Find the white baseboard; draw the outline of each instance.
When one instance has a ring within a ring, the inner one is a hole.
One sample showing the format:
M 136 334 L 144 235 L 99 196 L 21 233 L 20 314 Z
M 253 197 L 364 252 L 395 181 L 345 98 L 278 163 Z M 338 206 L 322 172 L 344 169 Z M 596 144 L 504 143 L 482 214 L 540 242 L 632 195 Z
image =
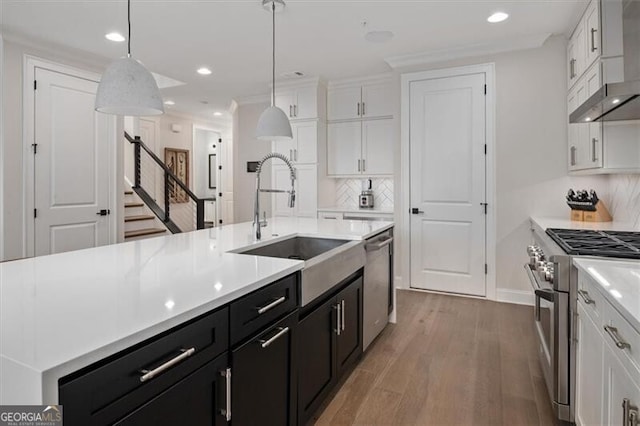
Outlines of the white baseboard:
M 497 288 L 497 301 L 499 302 L 516 304 L 523 305 L 533 306 L 535 302 L 534 296 L 531 291 L 527 291 L 506 289 Z

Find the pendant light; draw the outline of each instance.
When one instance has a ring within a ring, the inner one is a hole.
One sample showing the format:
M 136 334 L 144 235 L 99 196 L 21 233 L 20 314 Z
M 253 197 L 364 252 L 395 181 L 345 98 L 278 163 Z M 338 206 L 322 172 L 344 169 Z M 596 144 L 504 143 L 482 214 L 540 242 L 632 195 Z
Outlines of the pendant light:
M 101 78 L 98 88 L 95 104 L 96 111 L 110 114 L 134 116 L 146 116 L 164 114 L 164 108 L 161 95 L 154 77 L 140 62 L 131 57 L 131 33 L 130 0 L 127 0 L 128 33 L 127 46 L 127 56 L 116 60 L 106 69 Z
M 275 20 L 276 4 L 280 4 L 284 8 L 285 4 L 283 0 L 262 0 L 263 7 L 271 6 L 272 18 L 272 93 L 271 106 L 266 109 L 261 115 L 258 121 L 256 132 L 256 136 L 258 139 L 270 141 L 288 139 L 292 139 L 292 129 L 288 118 L 284 111 L 275 105 L 275 93 L 276 89 L 275 72 Z

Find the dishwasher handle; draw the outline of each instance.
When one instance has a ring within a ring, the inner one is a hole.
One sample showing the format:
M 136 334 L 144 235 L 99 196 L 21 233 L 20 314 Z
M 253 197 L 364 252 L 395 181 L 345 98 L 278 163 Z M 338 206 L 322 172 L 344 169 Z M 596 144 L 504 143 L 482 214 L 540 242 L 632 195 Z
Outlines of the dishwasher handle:
M 390 237 L 386 237 L 382 238 L 376 242 L 370 243 L 365 244 L 365 250 L 368 251 L 376 251 L 381 249 L 389 245 L 393 242 L 393 237 L 388 236 Z

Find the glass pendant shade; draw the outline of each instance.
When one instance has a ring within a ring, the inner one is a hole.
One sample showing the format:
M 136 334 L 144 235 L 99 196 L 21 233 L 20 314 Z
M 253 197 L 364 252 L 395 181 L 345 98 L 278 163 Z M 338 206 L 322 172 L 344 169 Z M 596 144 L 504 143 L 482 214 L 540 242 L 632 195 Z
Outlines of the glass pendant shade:
M 276 106 L 270 106 L 262 113 L 258 121 L 256 132 L 256 137 L 261 140 L 272 141 L 276 140 L 291 139 L 292 137 L 292 129 L 288 118 L 284 111 Z
M 123 57 L 115 61 L 106 69 L 101 78 L 98 88 L 95 105 L 96 111 L 111 114 L 133 116 L 144 116 L 159 115 L 164 113 L 163 101 L 154 77 L 140 62 L 130 57 Z

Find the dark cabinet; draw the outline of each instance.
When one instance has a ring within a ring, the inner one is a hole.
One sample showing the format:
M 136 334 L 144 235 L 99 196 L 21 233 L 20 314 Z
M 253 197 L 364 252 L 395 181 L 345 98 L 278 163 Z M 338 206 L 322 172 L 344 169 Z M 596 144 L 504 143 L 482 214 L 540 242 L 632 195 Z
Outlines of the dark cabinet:
M 232 425 L 288 425 L 295 424 L 295 398 L 296 394 L 295 383 L 295 348 L 297 333 L 297 311 L 273 325 L 232 351 L 231 359 L 232 371 Z
M 227 423 L 225 413 L 227 401 L 226 370 L 228 363 L 227 353 L 208 363 L 140 407 L 115 424 L 119 426 L 130 426 L 183 425 L 198 426 L 223 425 Z
M 337 382 L 340 377 L 362 354 L 362 276 L 350 279 L 344 289 L 320 304 L 300 319 L 299 328 L 298 365 L 299 369 L 298 380 L 298 420 L 301 425 L 307 422 Z

